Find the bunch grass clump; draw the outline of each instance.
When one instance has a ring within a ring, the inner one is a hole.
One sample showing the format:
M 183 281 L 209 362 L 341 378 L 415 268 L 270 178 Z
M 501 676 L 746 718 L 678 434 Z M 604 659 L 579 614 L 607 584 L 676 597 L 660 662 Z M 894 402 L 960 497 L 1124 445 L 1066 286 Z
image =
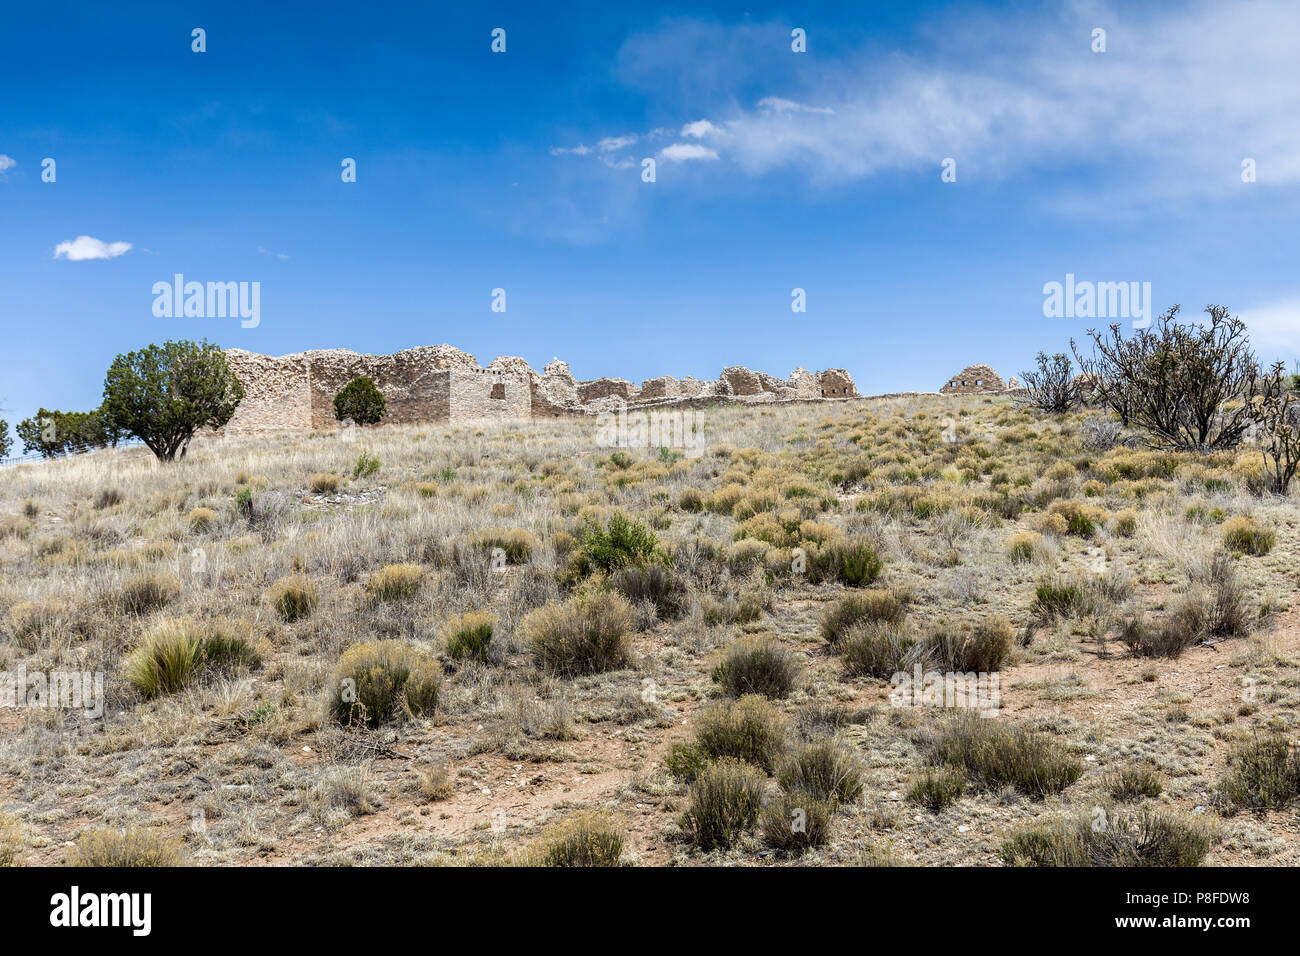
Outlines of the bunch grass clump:
M 183 866 L 185 862 L 180 839 L 136 826 L 131 826 L 123 830 L 95 829 L 84 832 L 78 839 L 67 860 L 69 866 L 80 867 L 147 868 Z
M 1135 812 L 1120 814 L 1106 808 L 1053 821 L 1033 824 L 1006 840 L 1001 851 L 1004 863 L 1014 866 L 1085 867 L 1197 867 L 1218 839 L 1212 828 L 1196 818 L 1175 811 L 1144 805 Z
M 418 563 L 399 563 L 384 566 L 375 571 L 367 582 L 366 591 L 373 601 L 388 602 L 406 600 L 412 598 L 418 593 L 424 578 L 424 570 Z
M 482 661 L 487 660 L 495 626 L 497 622 L 495 615 L 489 612 L 477 611 L 459 615 L 448 620 L 441 626 L 447 653 L 453 659 L 465 659 L 470 658 Z
M 830 800 L 846 805 L 856 803 L 864 791 L 862 763 L 848 746 L 830 737 L 825 737 L 807 744 L 781 762 L 777 777 L 782 788 L 788 792 L 806 792 L 819 799 Z
M 228 672 L 260 666 L 262 657 L 255 645 L 228 622 L 199 625 L 185 617 L 160 622 L 148 632 L 140 644 L 125 659 L 125 677 L 147 700 L 183 690 L 195 682 L 205 671 Z
M 808 564 L 808 576 L 811 583 L 838 582 L 850 587 L 868 587 L 878 579 L 883 571 L 884 565 L 873 544 L 865 538 L 856 537 L 847 539 L 837 538 L 810 553 Z
M 538 540 L 533 533 L 524 529 L 505 529 L 493 527 L 479 530 L 473 537 L 474 543 L 487 550 L 499 548 L 507 564 L 518 565 L 525 563 L 538 548 Z
M 1219 802 L 1230 810 L 1248 809 L 1253 810 L 1281 809 L 1290 805 L 1300 797 L 1300 754 L 1290 747 L 1286 738 L 1281 735 L 1271 735 L 1256 739 L 1238 747 L 1229 757 L 1229 768 L 1218 788 Z
M 785 746 L 786 730 L 784 718 L 774 704 L 762 696 L 750 694 L 733 701 L 718 701 L 704 708 L 695 720 L 695 742 L 708 759 L 733 758 L 746 761 L 768 772 L 772 771 Z
M 314 584 L 304 575 L 296 574 L 287 576 L 274 583 L 268 592 L 267 597 L 280 619 L 287 623 L 292 623 L 310 616 L 320 602 Z
M 1225 521 L 1222 527 L 1224 546 L 1230 550 L 1244 555 L 1261 556 L 1269 553 L 1276 542 L 1276 532 L 1272 529 L 1266 528 L 1245 516 L 1238 516 Z
M 139 617 L 165 607 L 180 594 L 180 582 L 172 575 L 159 572 L 146 572 L 130 579 L 122 585 L 117 594 L 117 603 L 122 612 Z
M 381 640 L 354 645 L 343 653 L 334 671 L 330 694 L 331 711 L 336 720 L 343 724 L 355 723 L 371 727 L 432 714 L 438 702 L 441 684 L 441 669 L 432 655 L 399 640 Z
M 1031 797 L 1038 798 L 1061 792 L 1077 780 L 1083 771 L 1082 764 L 1051 738 L 1019 726 L 1010 726 L 967 713 L 948 720 L 928 741 L 932 763 L 963 769 L 988 789 L 1012 788 Z
M 531 855 L 532 865 L 548 867 L 616 867 L 620 864 L 625 842 L 624 833 L 610 814 L 597 811 L 586 811 L 549 829 L 543 836 Z
M 771 638 L 751 637 L 743 638 L 732 646 L 713 670 L 711 677 L 729 697 L 739 697 L 749 694 L 756 694 L 775 699 L 786 698 L 795 687 L 801 670 L 796 654 Z
M 889 623 L 870 622 L 857 624 L 850 628 L 841 642 L 840 649 L 846 672 L 850 677 L 871 677 L 887 680 L 894 674 L 906 668 L 917 652 L 917 640 L 903 627 Z
M 901 625 L 906 617 L 907 609 L 905 601 L 892 591 L 880 589 L 871 589 L 853 593 L 830 605 L 824 612 L 820 622 L 821 636 L 833 647 L 838 648 L 846 635 L 854 625 L 864 622 L 881 622 L 894 625 Z
M 759 825 L 765 844 L 790 856 L 796 856 L 830 842 L 836 805 L 834 801 L 816 798 L 805 790 L 779 793 L 761 809 Z
M 1159 772 L 1149 764 L 1139 763 L 1123 766 L 1110 773 L 1106 779 L 1107 791 L 1113 799 L 1120 801 L 1134 801 L 1144 798 L 1158 798 L 1163 791 L 1163 780 Z
M 192 510 L 188 516 L 188 523 L 192 531 L 196 533 L 202 533 L 212 529 L 218 518 L 217 512 L 204 506 Z
M 965 779 L 961 772 L 954 768 L 945 766 L 927 768 L 915 779 L 907 794 L 908 800 L 937 814 L 960 798 L 965 790 Z
M 308 482 L 310 490 L 315 494 L 332 494 L 338 491 L 340 484 L 339 476 L 329 473 L 316 473 L 311 475 Z
M 753 827 L 758 817 L 767 783 L 766 777 L 760 769 L 742 760 L 724 758 L 710 763 L 703 768 L 690 788 L 688 806 L 681 820 L 681 826 L 688 838 L 701 849 L 706 851 L 730 847 L 740 836 Z
M 520 621 L 518 631 L 528 643 L 539 667 L 562 676 L 574 676 L 618 669 L 627 666 L 632 661 L 628 635 L 633 619 L 633 611 L 625 597 L 613 591 L 578 595 L 562 603 L 553 602 L 530 612 Z

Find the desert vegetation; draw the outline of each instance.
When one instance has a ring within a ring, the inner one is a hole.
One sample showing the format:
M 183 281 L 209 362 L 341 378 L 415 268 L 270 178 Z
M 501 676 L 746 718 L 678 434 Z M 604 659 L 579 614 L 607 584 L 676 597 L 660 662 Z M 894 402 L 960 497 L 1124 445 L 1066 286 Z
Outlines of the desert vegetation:
M 396 425 L 256 437 L 171 434 L 158 457 L 137 445 L 0 470 L 0 672 L 102 672 L 103 717 L 68 708 L 0 708 L 0 863 L 114 864 L 127 862 L 578 865 L 729 864 L 1172 864 L 1297 863 L 1295 734 L 1300 672 L 1300 513 L 1279 490 L 1259 435 L 1224 442 L 1222 422 L 1187 447 L 1149 441 L 1139 408 L 1125 423 L 1107 403 L 1079 403 L 1048 411 L 1005 397 L 965 396 L 709 408 L 703 456 L 596 447 L 591 421 L 564 419 L 458 427 Z M 896 694 L 899 676 L 936 673 L 997 678 L 996 717 Z

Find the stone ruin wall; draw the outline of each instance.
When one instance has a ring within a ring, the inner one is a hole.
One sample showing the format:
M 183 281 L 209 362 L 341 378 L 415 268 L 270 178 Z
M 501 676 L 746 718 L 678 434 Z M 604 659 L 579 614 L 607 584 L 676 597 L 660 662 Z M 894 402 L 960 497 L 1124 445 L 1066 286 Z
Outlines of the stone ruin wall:
M 531 383 L 520 376 L 492 370 L 453 370 L 438 374 L 445 376 L 449 398 L 449 411 L 447 417 L 434 420 L 461 423 L 488 420 L 517 420 L 531 417 Z
M 1002 394 L 1008 391 L 1009 387 L 998 374 L 990 366 L 979 364 L 969 366 L 947 380 L 939 390 L 941 394 L 950 395 L 977 394 Z
M 702 405 L 721 400 L 746 404 L 859 397 L 851 377 L 841 368 L 813 374 L 799 367 L 785 380 L 738 366 L 726 368 L 716 381 L 666 376 L 647 380 L 640 386 L 623 379 L 607 377 L 586 381 L 575 381 L 567 364 L 555 358 L 540 374 L 519 357 L 500 357 L 483 369 L 472 355 L 447 345 L 419 347 L 385 356 L 366 355 L 342 349 L 314 350 L 275 358 L 232 348 L 225 353 L 234 373 L 245 387 L 245 397 L 223 432 L 233 434 L 286 429 L 330 429 L 340 427 L 334 416 L 333 398 L 342 387 L 358 376 L 370 377 L 386 398 L 385 423 L 458 423 L 583 415 L 624 406 Z
M 227 350 L 225 354 L 232 370 L 245 389 L 245 394 L 226 430 L 232 432 L 253 432 L 284 428 L 313 428 L 312 402 L 305 356 L 297 355 L 274 358 L 241 350 Z

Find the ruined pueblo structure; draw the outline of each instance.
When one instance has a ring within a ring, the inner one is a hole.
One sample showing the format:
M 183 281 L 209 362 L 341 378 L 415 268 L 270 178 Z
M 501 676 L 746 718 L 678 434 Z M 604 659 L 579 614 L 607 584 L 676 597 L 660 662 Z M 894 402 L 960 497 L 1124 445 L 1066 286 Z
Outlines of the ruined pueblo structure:
M 290 429 L 325 429 L 337 427 L 332 399 L 345 384 L 362 375 L 373 380 L 386 399 L 385 423 L 456 423 L 592 414 L 623 408 L 700 405 L 727 400 L 756 405 L 769 402 L 837 400 L 859 397 L 851 376 L 842 368 L 813 373 L 797 367 L 786 380 L 738 366 L 726 368 L 715 381 L 664 376 L 647 380 L 639 386 L 620 377 L 576 381 L 566 363 L 555 358 L 539 373 L 519 357 L 499 357 L 484 369 L 472 355 L 448 345 L 416 347 L 389 355 L 366 355 L 343 349 L 316 350 L 273 357 L 236 349 L 226 350 L 226 356 L 246 395 L 224 432 L 234 434 Z

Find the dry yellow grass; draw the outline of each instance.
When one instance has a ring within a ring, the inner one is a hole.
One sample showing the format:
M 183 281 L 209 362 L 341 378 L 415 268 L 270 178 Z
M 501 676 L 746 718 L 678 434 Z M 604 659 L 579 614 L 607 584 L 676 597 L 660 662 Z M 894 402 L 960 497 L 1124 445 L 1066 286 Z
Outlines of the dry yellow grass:
M 108 719 L 91 734 L 79 710 L 43 708 L 0 709 L 0 790 L 11 833 L 21 826 L 29 861 L 53 864 L 88 823 L 120 830 L 129 821 L 182 843 L 194 863 L 449 863 L 544 857 L 574 807 L 613 812 L 618 832 L 600 833 L 610 859 L 642 863 L 758 863 L 765 836 L 753 827 L 727 849 L 703 853 L 683 837 L 679 816 L 686 803 L 693 734 L 717 690 L 709 675 L 726 650 L 760 639 L 793 656 L 798 677 L 775 707 L 790 749 L 833 738 L 869 766 L 861 794 L 836 809 L 828 841 L 796 859 L 803 864 L 878 862 L 1000 864 L 1001 841 L 1104 800 L 1114 769 L 1145 761 L 1167 781 L 1159 802 L 1216 817 L 1213 795 L 1235 744 L 1258 733 L 1300 730 L 1300 615 L 1295 607 L 1300 527 L 1295 501 L 1264 498 L 1248 450 L 1204 456 L 1082 447 L 1079 416 L 1043 420 L 1000 399 L 940 397 L 704 410 L 705 454 L 696 460 L 629 448 L 620 467 L 586 421 L 376 427 L 356 442 L 331 433 L 200 440 L 172 466 L 133 448 L 5 469 L 0 484 L 0 670 L 102 672 Z M 817 634 L 822 614 L 853 591 L 817 564 L 852 542 L 880 558 L 879 591 L 906 597 L 906 633 L 966 635 L 1001 615 L 1001 720 L 1049 737 L 1083 765 L 1082 776 L 1044 804 L 968 786 L 942 812 L 917 814 L 905 795 L 928 766 L 922 741 L 944 715 L 938 707 L 892 707 L 889 679 L 859 676 Z M 170 620 L 234 618 L 257 653 L 235 668 L 202 668 L 173 692 L 148 697 L 130 684 L 131 654 Z M 1241 597 L 1244 619 L 1173 659 L 1132 657 L 1122 638 L 1139 616 L 1154 632 L 1198 594 Z M 590 520 L 605 526 L 620 512 L 657 537 L 668 570 L 630 580 L 581 565 Z M 1285 809 L 1226 819 L 1211 863 L 1300 863 L 1296 823 Z M 386 714 L 376 729 L 339 720 L 340 681 L 364 676 Z M 1034 610 L 1044 581 L 1078 587 L 1055 614 Z M 317 494 L 318 476 L 352 475 L 363 450 L 383 465 Z M 409 664 L 416 706 L 382 693 Z M 446 640 L 491 620 L 491 635 L 451 654 Z M 552 656 L 560 647 L 600 645 L 594 658 Z

